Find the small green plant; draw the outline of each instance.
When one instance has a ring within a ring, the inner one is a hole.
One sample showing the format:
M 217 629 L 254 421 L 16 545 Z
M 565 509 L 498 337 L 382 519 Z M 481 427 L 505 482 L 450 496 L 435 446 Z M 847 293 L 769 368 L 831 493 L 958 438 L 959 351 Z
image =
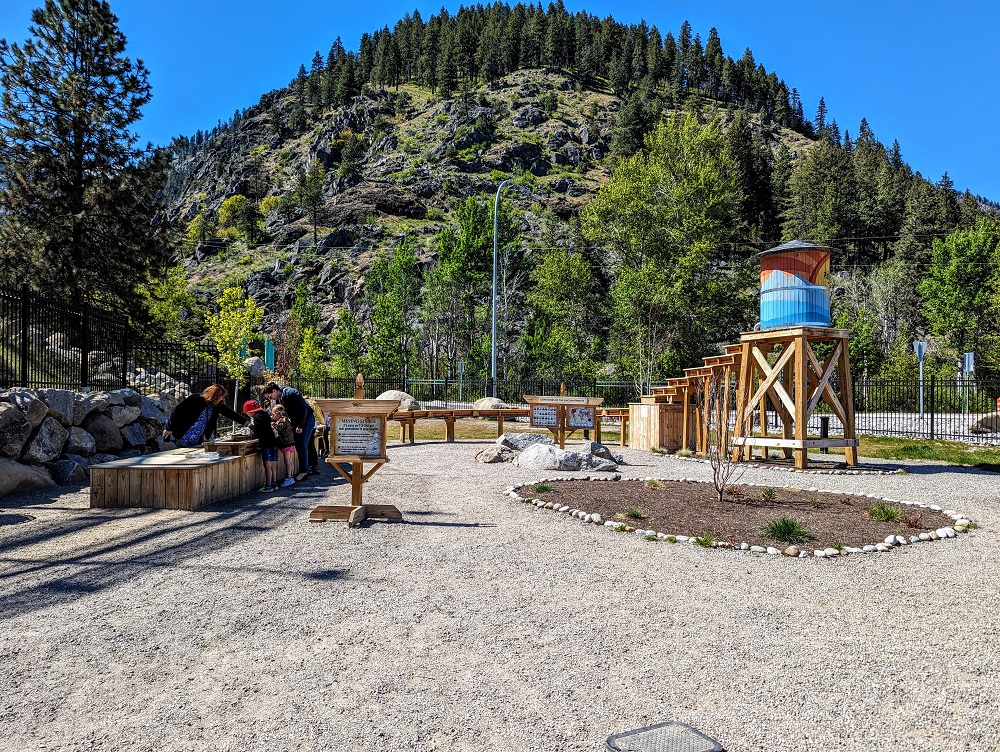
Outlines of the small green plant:
M 694 454 L 692 450 L 688 448 L 683 448 L 676 451 L 676 456 L 683 457 L 690 457 Z
M 549 484 L 545 483 L 539 483 L 534 486 L 535 493 L 544 493 L 552 490 L 553 486 Z
M 834 541 L 831 546 L 833 548 L 842 553 L 844 549 L 845 548 L 843 544 L 837 541 Z
M 700 547 L 707 548 L 713 548 L 715 543 L 714 539 L 709 536 L 699 536 L 694 539 L 694 544 Z
M 443 210 L 437 207 L 430 207 L 427 211 L 425 216 L 427 220 L 434 221 L 442 221 L 446 218 Z
M 775 489 L 770 487 L 765 487 L 761 492 L 761 501 L 773 501 L 776 499 L 777 493 Z
M 809 503 L 812 508 L 817 508 L 820 506 L 820 502 L 819 497 L 811 494 L 808 498 Z
M 440 112 L 435 118 L 435 123 L 442 125 L 448 122 L 449 118 L 448 114 L 444 112 Z
M 645 516 L 644 510 L 639 507 L 635 506 L 630 506 L 624 510 L 623 514 L 630 519 L 643 519 Z
M 667 450 L 660 447 L 654 447 L 649 450 L 653 453 L 659 455 L 664 455 L 668 454 Z
M 647 534 L 646 536 L 646 540 L 655 542 L 658 541 L 656 534 Z
M 867 511 L 868 516 L 874 520 L 886 522 L 897 522 L 904 519 L 904 514 L 899 508 L 890 504 L 882 503 L 871 504 Z
M 677 541 L 677 537 L 672 535 L 668 536 L 667 536 L 665 540 L 669 543 L 676 543 Z
M 619 524 L 614 527 L 614 531 L 617 532 L 625 532 L 627 528 L 628 527 L 624 524 Z
M 664 487 L 662 482 L 655 479 L 644 481 L 644 486 L 649 489 L 661 489 Z
M 805 542 L 811 538 L 806 527 L 799 521 L 789 517 L 785 517 L 774 521 L 763 528 L 762 533 L 763 535 L 776 541 L 792 544 L 796 544 Z

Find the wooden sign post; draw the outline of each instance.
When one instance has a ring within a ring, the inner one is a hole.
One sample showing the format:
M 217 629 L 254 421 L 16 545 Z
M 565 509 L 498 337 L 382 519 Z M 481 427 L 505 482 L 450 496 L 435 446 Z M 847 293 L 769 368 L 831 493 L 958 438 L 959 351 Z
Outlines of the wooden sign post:
M 316 403 L 322 411 L 330 414 L 330 453 L 326 460 L 352 486 L 351 505 L 323 505 L 316 507 L 310 515 L 310 521 L 321 522 L 329 519 L 346 520 L 349 528 L 357 525 L 366 519 L 402 520 L 401 512 L 393 505 L 364 504 L 362 500 L 363 485 L 381 466 L 389 461 L 386 452 L 386 431 L 387 417 L 399 408 L 399 400 L 337 399 L 316 399 Z M 365 472 L 364 463 L 369 463 L 373 466 Z M 343 469 L 346 464 L 350 465 L 351 471 Z
M 545 427 L 552 433 L 560 448 L 565 448 L 565 440 L 578 429 L 594 429 L 596 425 L 596 407 L 603 403 L 603 398 L 572 397 L 562 396 L 535 396 L 525 395 L 524 399 L 529 404 L 530 426 L 535 427 Z

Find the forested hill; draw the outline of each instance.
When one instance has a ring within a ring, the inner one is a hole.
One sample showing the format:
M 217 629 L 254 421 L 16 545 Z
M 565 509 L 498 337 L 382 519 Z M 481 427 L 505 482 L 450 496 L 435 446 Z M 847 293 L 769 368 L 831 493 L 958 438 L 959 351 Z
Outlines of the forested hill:
M 263 329 L 277 339 L 284 371 L 315 375 L 365 371 L 441 377 L 463 360 L 470 375 L 489 371 L 493 196 L 502 180 L 514 180 L 501 205 L 498 315 L 501 371 L 508 376 L 663 378 L 691 364 L 756 321 L 753 268 L 740 262 L 756 251 L 796 237 L 834 246 L 838 325 L 856 327 L 854 362 L 867 374 L 904 372 L 914 366 L 903 345 L 916 336 L 930 338 L 932 359 L 944 372 L 962 348 L 995 348 L 983 298 L 957 333 L 944 312 L 955 306 L 933 291 L 971 282 L 987 289 L 998 279 L 948 280 L 947 265 L 960 250 L 937 251 L 955 230 L 975 234 L 989 205 L 941 178 L 929 181 L 906 165 L 898 142 L 885 146 L 865 123 L 841 128 L 822 100 L 808 120 L 796 90 L 755 62 L 751 50 L 728 56 L 714 28 L 704 38 L 685 22 L 676 33 L 567 11 L 559 4 L 477 6 L 423 18 L 417 13 L 363 37 L 354 51 L 337 39 L 284 87 L 211 129 L 174 139 L 175 159 L 167 189 L 172 215 L 188 224 L 181 270 L 159 293 L 180 316 L 168 325 L 188 336 L 201 336 L 202 314 L 223 287 L 238 286 L 266 310 Z

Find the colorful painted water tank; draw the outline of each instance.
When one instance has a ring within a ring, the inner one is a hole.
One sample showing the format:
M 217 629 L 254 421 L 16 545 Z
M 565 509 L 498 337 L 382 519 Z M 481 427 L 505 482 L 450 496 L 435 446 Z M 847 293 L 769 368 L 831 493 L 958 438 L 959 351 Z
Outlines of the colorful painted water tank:
M 830 327 L 830 297 L 829 293 L 830 251 L 828 247 L 796 240 L 760 253 L 755 256 L 761 263 L 760 329 L 767 330 L 798 326 Z

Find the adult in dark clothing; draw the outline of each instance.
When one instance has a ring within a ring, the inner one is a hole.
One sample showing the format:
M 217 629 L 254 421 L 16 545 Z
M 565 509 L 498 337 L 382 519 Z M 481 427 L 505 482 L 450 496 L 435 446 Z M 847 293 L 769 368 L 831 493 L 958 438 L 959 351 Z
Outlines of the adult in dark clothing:
M 275 403 L 281 404 L 295 429 L 296 447 L 299 471 L 294 478 L 298 482 L 302 482 L 310 473 L 308 469 L 318 467 L 318 459 L 311 462 L 310 452 L 315 453 L 315 448 L 312 439 L 316 425 L 313 409 L 297 389 L 290 387 L 282 387 L 275 382 L 269 382 L 263 389 L 263 396 Z M 318 470 L 312 473 L 318 474 Z
M 227 396 L 227 390 L 219 384 L 213 384 L 200 393 L 192 394 L 179 403 L 167 419 L 163 433 L 164 440 L 173 437 L 182 447 L 192 447 L 202 442 L 205 437 L 214 436 L 220 414 L 243 426 L 249 425 L 249 419 L 227 407 L 224 403 Z

